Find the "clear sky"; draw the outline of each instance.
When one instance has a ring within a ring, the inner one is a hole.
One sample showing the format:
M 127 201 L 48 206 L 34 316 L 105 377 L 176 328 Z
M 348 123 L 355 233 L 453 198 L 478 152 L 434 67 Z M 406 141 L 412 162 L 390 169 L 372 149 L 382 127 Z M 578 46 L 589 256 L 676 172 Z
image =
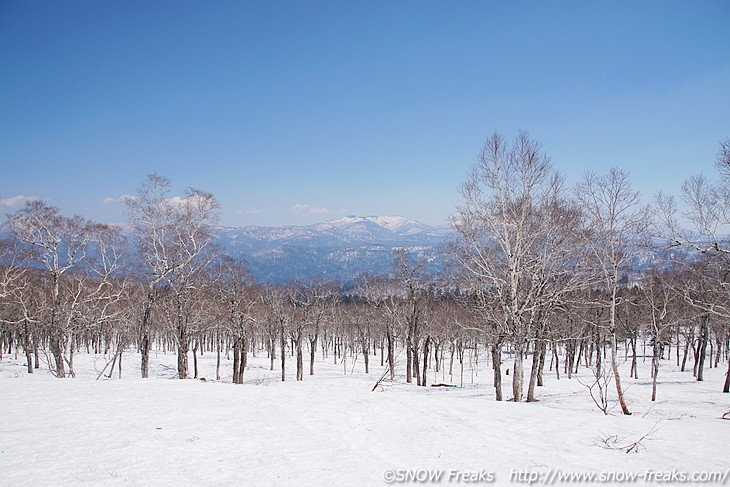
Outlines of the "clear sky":
M 188 185 L 212 192 L 221 203 L 223 225 L 307 224 L 348 215 L 399 215 L 430 223 L 443 223 L 459 201 L 458 190 L 486 137 L 496 130 L 511 138 L 520 128 L 542 143 L 558 169 L 574 181 L 586 170 L 602 172 L 614 165 L 629 170 L 635 187 L 649 196 L 659 189 L 676 192 L 684 178 L 700 172 L 713 175 L 712 164 L 720 142 L 730 136 L 730 0 L 588 1 L 243 1 L 72 1 L 0 0 L 0 211 L 10 212 L 27 197 L 39 197 L 64 210 L 104 222 L 124 221 L 120 196 L 131 193 L 151 171 L 171 178 L 178 193 Z

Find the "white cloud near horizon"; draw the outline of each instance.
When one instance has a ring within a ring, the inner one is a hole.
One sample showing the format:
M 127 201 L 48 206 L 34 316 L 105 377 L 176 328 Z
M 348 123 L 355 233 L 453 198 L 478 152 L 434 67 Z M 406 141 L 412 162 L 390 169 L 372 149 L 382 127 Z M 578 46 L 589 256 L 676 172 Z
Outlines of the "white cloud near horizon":
M 116 201 L 114 198 L 110 197 L 107 197 L 102 200 L 102 202 L 104 205 L 112 203 Z
M 33 196 L 18 195 L 3 199 L 0 199 L 0 206 L 7 207 L 7 208 L 19 206 L 29 201 L 37 200 L 41 199 L 40 198 Z

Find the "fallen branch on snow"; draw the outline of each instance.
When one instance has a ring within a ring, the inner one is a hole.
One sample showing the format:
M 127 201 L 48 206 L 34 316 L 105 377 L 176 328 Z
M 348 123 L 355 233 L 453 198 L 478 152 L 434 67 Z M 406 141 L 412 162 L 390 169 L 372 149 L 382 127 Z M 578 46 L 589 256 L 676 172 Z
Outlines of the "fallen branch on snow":
M 659 422 L 657 422 L 650 430 L 634 442 L 622 445 L 620 445 L 623 441 L 619 439 L 617 435 L 610 435 L 603 438 L 598 438 L 602 448 L 613 450 L 622 450 L 626 453 L 638 453 L 642 448 L 646 448 L 642 442 L 645 440 L 650 440 L 652 434 L 656 432 Z

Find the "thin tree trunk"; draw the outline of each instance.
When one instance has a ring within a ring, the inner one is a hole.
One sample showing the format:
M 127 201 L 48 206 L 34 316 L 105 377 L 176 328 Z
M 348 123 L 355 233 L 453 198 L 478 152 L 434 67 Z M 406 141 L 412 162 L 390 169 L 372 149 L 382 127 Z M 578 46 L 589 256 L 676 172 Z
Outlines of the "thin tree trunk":
M 286 339 L 283 326 L 280 331 L 280 344 L 281 366 L 281 380 L 285 382 L 285 373 L 286 369 L 285 368 L 286 354 L 285 349 L 286 351 Z
M 394 339 L 391 332 L 390 328 L 388 328 L 386 336 L 387 340 L 387 358 L 390 375 L 390 381 L 394 380 L 395 376 L 395 366 L 394 359 L 395 361 L 394 352 L 394 342 L 393 344 Z
M 154 290 L 150 287 L 145 301 L 139 327 L 140 338 L 141 370 L 142 378 L 149 378 L 149 373 L 150 340 L 149 331 L 149 321 L 152 307 L 155 299 L 154 294 Z
M 369 345 L 365 339 L 363 337 L 362 344 L 362 348 L 364 360 L 365 372 L 367 374 L 369 374 Z
M 24 337 L 25 341 L 24 348 L 26 356 L 27 364 L 27 372 L 31 375 L 33 371 L 32 352 L 33 348 L 31 343 L 29 323 L 26 320 L 24 323 Z
M 244 384 L 244 374 L 247 364 L 248 344 L 248 340 L 246 336 L 241 338 L 242 345 L 240 349 L 240 357 L 238 375 L 238 379 L 240 384 Z
M 539 371 L 539 358 L 541 345 L 537 342 L 534 349 L 531 367 L 530 376 L 528 385 L 527 402 L 535 402 L 535 391 L 537 383 Z M 513 377 L 513 381 L 517 375 L 517 367 L 515 367 L 515 377 Z
M 709 314 L 706 314 L 702 320 L 700 335 L 698 342 L 698 348 L 696 356 L 696 364 L 695 368 L 697 381 L 703 381 L 704 364 L 706 356 L 706 351 L 708 339 L 708 334 Z
M 318 334 L 315 334 L 314 337 L 309 340 L 310 344 L 310 372 L 309 370 L 310 375 L 314 375 L 315 365 L 315 360 L 318 338 Z
M 239 384 L 241 383 L 239 375 L 240 365 L 240 359 L 241 355 L 240 346 L 241 348 L 240 338 L 234 338 L 233 351 L 233 384 Z
M 274 370 L 275 368 L 276 352 L 276 339 L 274 335 L 270 335 L 269 339 L 270 357 L 270 370 Z
M 303 351 L 302 349 L 303 339 L 301 331 L 299 331 L 295 342 L 296 356 L 296 381 L 303 381 Z
M 412 337 L 409 330 L 406 339 L 406 345 L 405 343 L 407 357 L 406 368 L 406 382 L 411 384 L 412 380 L 412 369 L 413 365 L 412 350 Z
M 423 368 L 421 380 L 421 385 L 426 387 L 427 377 L 428 358 L 429 354 L 429 347 L 431 339 L 430 335 L 427 335 L 424 343 L 423 350 Z
M 502 383 L 501 362 L 501 339 L 492 347 L 493 368 L 494 376 L 494 382 L 496 401 L 503 401 Z M 462 362 L 463 365 L 463 359 Z
M 631 367 L 631 371 L 630 378 L 632 375 L 634 379 L 638 379 L 638 372 L 637 367 L 638 369 L 637 358 L 637 340 L 635 337 L 630 339 L 631 348 L 633 353 Z
M 624 415 L 629 415 L 631 414 L 626 403 L 620 377 L 617 356 L 617 342 L 615 333 L 611 333 L 611 365 L 613 370 L 615 385 L 620 406 Z
M 196 340 L 196 342 L 193 348 L 193 353 L 194 373 L 194 378 L 197 379 L 199 374 L 198 373 L 198 363 L 197 352 L 199 348 L 199 344 Z
M 658 337 L 655 336 L 654 349 L 653 357 L 652 362 L 652 396 L 651 400 L 652 402 L 656 401 L 657 379 L 659 368 L 661 356 L 661 346 L 658 342 Z
M 216 380 L 219 381 L 220 379 L 221 356 L 221 340 L 218 336 L 218 339 L 216 340 L 217 346 L 216 369 Z
M 412 358 L 413 374 L 416 379 L 416 385 L 421 385 L 420 369 L 420 365 L 418 345 L 419 340 L 414 336 L 412 344 L 413 345 L 412 352 Z

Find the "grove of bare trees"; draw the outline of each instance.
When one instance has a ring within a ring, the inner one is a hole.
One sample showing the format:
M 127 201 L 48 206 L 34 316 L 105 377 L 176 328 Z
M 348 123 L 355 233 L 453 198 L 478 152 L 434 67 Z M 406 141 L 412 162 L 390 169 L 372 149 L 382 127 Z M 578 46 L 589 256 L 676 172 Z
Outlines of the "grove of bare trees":
M 651 357 L 652 401 L 662 396 L 658 381 L 662 364 L 673 363 L 702 382 L 707 367 L 727 367 L 722 391 L 730 389 L 730 139 L 720 144 L 716 181 L 700 175 L 689 178 L 677 196 L 658 194 L 650 206 L 632 186 L 628 173 L 616 168 L 604 174 L 586 173 L 574 187 L 568 187 L 540 144 L 521 131 L 512 141 L 497 133 L 488 138 L 461 191 L 461 203 L 451 220 L 454 239 L 443 251 L 450 263 L 444 272 L 432 273 L 429 260 L 415 249 L 398 249 L 389 275 L 364 276 L 349 284 L 322 280 L 277 286 L 254 282 L 243 261 L 226 256 L 214 243 L 220 208 L 213 194 L 190 187 L 182 197 L 171 196 L 171 181 L 151 174 L 125 202 L 128 227 L 115 227 L 63 215 L 61 210 L 36 199 L 8 216 L 0 242 L 0 353 L 20 353 L 26 358 L 28 374 L 43 366 L 60 378 L 74 376 L 74 357 L 82 351 L 107 357 L 99 375 L 122 377 L 124 352 L 140 353 L 141 377 L 150 377 L 154 349 L 176 353 L 178 378 L 198 377 L 197 357 L 204 352 L 217 355 L 216 379 L 221 379 L 221 356 L 232 356 L 232 382 L 243 384 L 249 353 L 266 354 L 272 370 L 280 366 L 282 381 L 292 359 L 297 382 L 316 373 L 316 356 L 344 365 L 362 363 L 367 374 L 377 362 L 385 372 L 372 382 L 402 381 L 424 387 L 436 378 L 454 385 L 464 385 L 464 361 L 491 365 L 496 400 L 536 401 L 547 369 L 559 379 L 571 379 L 582 367 L 591 370 L 585 387 L 605 414 L 612 394 L 625 414 L 630 414 L 624 383 L 638 378 L 637 356 Z M 620 375 L 621 361 L 632 361 L 629 377 Z M 511 370 L 511 391 L 506 395 L 502 385 Z

